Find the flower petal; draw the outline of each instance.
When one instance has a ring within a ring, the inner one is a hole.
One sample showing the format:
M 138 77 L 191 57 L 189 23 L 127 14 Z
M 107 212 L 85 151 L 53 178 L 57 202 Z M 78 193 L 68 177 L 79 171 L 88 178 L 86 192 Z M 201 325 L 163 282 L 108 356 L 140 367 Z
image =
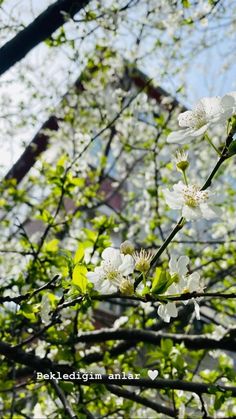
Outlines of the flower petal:
M 187 143 L 191 141 L 191 135 L 192 129 L 186 129 L 184 130 L 174 131 L 168 135 L 167 140 L 168 143 L 174 143 L 183 144 Z
M 169 314 L 170 317 L 177 317 L 178 313 L 178 311 L 176 307 L 176 304 L 173 302 L 168 302 L 166 305 L 166 309 L 168 314 Z
M 134 260 L 131 255 L 125 255 L 123 258 L 122 264 L 119 266 L 118 271 L 123 274 L 122 275 L 126 276 L 132 273 L 133 273 L 135 264 Z
M 188 270 L 187 266 L 189 262 L 189 257 L 185 256 L 180 256 L 180 258 L 178 260 L 178 271 L 177 271 L 180 276 L 185 276 L 187 274 Z
M 178 116 L 178 122 L 180 127 L 191 127 L 195 125 L 196 118 L 193 111 L 186 111 L 182 113 Z
M 216 115 L 222 113 L 221 98 L 220 96 L 216 96 L 214 97 L 205 97 L 200 100 L 200 102 L 203 106 L 204 110 L 205 111 L 207 120 L 209 120 Z
M 217 216 L 216 212 L 206 203 L 202 203 L 201 205 L 200 203 L 200 209 L 203 217 L 208 220 L 211 219 L 216 218 Z
M 172 255 L 170 259 L 169 264 L 170 273 L 171 275 L 177 273 L 178 268 L 177 267 L 177 257 L 176 255 Z
M 190 292 L 194 292 L 199 290 L 200 286 L 199 281 L 200 281 L 200 277 L 199 273 L 195 272 L 188 277 L 188 287 Z
M 201 212 L 199 208 L 197 207 L 191 207 L 185 204 L 182 210 L 182 214 L 184 218 L 186 218 L 187 221 L 195 220 L 199 218 L 201 218 Z
M 196 300 L 194 299 L 193 298 L 194 307 L 197 321 L 198 320 L 200 320 L 200 307 Z
M 107 263 L 111 264 L 114 269 L 118 268 L 119 266 L 122 262 L 120 251 L 111 247 L 107 247 L 102 253 L 102 258 L 103 258 L 105 263 Z
M 163 304 L 161 304 L 158 308 L 158 314 L 165 322 L 169 323 L 170 321 L 170 317 L 168 313 L 167 314 L 166 306 Z

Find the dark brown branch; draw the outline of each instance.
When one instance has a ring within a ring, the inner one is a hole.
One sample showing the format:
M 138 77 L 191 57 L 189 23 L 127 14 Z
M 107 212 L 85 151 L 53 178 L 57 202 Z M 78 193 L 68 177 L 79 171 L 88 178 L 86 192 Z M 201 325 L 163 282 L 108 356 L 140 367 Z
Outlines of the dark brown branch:
M 54 380 L 50 380 L 50 382 L 56 393 L 59 398 L 64 406 L 65 412 L 68 416 L 68 418 L 72 419 L 76 419 L 77 417 L 73 411 L 63 391 L 59 385 L 56 380 L 52 379 Z
M 103 342 L 111 340 L 122 340 L 136 342 L 143 342 L 155 344 L 159 344 L 162 339 L 171 339 L 175 343 L 184 343 L 187 348 L 195 350 L 200 349 L 219 349 L 232 351 L 236 352 L 236 342 L 233 338 L 229 338 L 225 337 L 219 340 L 203 336 L 195 335 L 176 334 L 170 333 L 157 332 L 134 329 L 103 329 L 101 332 L 101 330 L 90 332 L 81 333 L 79 336 L 74 338 L 73 342 L 82 342 L 86 343 L 99 342 Z
M 87 376 L 88 380 L 84 382 L 83 378 L 76 378 L 68 376 L 76 372 L 72 368 L 66 364 L 57 364 L 46 358 L 40 358 L 30 353 L 25 352 L 19 348 L 15 348 L 4 342 L 0 342 L 0 354 L 4 356 L 6 359 L 14 361 L 19 364 L 28 366 L 32 372 L 35 371 L 49 374 L 49 379 L 56 379 L 73 382 L 79 385 L 90 385 L 94 383 L 124 385 L 147 388 L 164 389 L 177 389 L 197 393 L 195 394 L 211 393 L 211 390 L 214 386 L 214 389 L 223 392 L 228 391 L 232 391 L 232 396 L 236 396 L 236 387 L 228 386 L 212 383 L 207 384 L 203 383 L 195 383 L 178 380 L 164 379 L 157 379 L 153 380 L 144 378 L 126 379 L 122 378 L 116 379 L 107 375 L 102 375 L 101 378 Z M 55 375 L 50 377 L 50 372 Z
M 163 413 L 165 416 L 174 417 L 175 417 L 175 414 L 173 410 L 169 408 L 145 398 L 138 395 L 125 389 L 112 385 L 106 385 L 107 389 L 112 393 L 118 396 L 118 397 L 122 397 L 128 399 L 145 406 L 150 408 L 159 413 Z
M 236 293 L 212 292 L 193 292 L 191 293 L 187 293 L 176 295 L 155 295 L 147 294 L 144 296 L 132 295 L 134 296 L 123 295 L 119 293 L 101 295 L 97 295 L 92 297 L 93 300 L 104 301 L 108 301 L 112 299 L 121 298 L 124 300 L 136 301 L 145 302 L 153 302 L 153 303 L 157 302 L 180 301 L 184 301 L 189 300 L 192 298 L 215 298 L 232 299 L 236 298 Z M 73 303 L 71 300 L 71 306 Z
M 31 292 L 27 292 L 26 294 L 20 295 L 16 297 L 12 297 L 8 296 L 4 297 L 0 297 L 0 303 L 9 302 L 13 302 L 17 304 L 25 300 L 30 299 L 34 296 L 38 294 L 40 292 L 46 289 L 50 289 L 53 287 L 53 283 L 59 278 L 59 275 L 57 274 L 47 283 L 42 286 Z
M 49 135 L 44 133 L 43 130 L 58 131 L 59 127 L 57 119 L 55 116 L 51 116 L 42 126 L 38 133 L 37 133 L 28 146 L 27 146 L 22 154 L 16 162 L 11 168 L 5 176 L 5 180 L 11 179 L 13 178 L 17 180 L 17 185 L 24 177 L 29 171 L 36 161 L 39 155 L 44 152 L 47 148 L 49 140 Z
M 17 62 L 26 56 L 28 52 L 52 35 L 54 32 L 66 22 L 65 14 L 71 18 L 89 3 L 89 0 L 58 0 L 44 11 L 30 24 L 20 32 L 0 49 L 0 75 L 1 75 Z

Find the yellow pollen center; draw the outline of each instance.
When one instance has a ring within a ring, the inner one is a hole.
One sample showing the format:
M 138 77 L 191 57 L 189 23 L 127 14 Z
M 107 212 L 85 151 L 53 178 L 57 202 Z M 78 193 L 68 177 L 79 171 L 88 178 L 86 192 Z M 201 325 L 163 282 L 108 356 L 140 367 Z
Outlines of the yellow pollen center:
M 192 207 L 196 207 L 198 206 L 198 202 L 197 201 L 194 197 L 190 195 L 186 195 L 185 197 L 185 201 L 188 206 Z
M 111 270 L 107 270 L 106 275 L 108 280 L 112 281 L 116 279 L 117 277 L 117 271 Z

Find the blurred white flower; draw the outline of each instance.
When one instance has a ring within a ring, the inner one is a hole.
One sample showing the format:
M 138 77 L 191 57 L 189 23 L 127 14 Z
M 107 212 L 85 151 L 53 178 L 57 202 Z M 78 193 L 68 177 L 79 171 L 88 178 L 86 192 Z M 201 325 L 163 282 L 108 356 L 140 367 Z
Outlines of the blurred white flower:
M 210 126 L 217 124 L 226 122 L 229 116 L 229 112 L 225 112 L 229 109 L 229 101 L 226 94 L 224 101 L 220 96 L 212 97 L 207 97 L 203 98 L 194 106 L 192 111 L 186 111 L 180 114 L 178 117 L 179 126 L 184 129 L 170 133 L 167 139 L 167 143 L 175 143 L 182 144 L 190 142 L 192 139 L 203 136 Z
M 50 301 L 47 295 L 48 294 L 44 294 L 41 301 L 41 305 L 40 316 L 43 323 L 49 323 L 51 319 L 50 313 L 52 309 L 51 306 Z
M 153 312 L 153 307 L 151 302 L 142 302 L 141 301 L 140 306 L 144 311 L 146 315 L 151 314 L 149 313 Z
M 228 118 L 236 113 L 236 91 L 232 92 L 231 92 L 223 96 L 221 100 L 221 106 L 223 107 L 225 114 L 227 117 Z
M 122 326 L 127 323 L 128 319 L 128 317 L 126 316 L 122 316 L 117 319 L 115 321 L 113 325 L 114 330 L 115 329 L 119 329 Z
M 112 293 L 117 291 L 123 281 L 123 279 L 134 271 L 134 261 L 131 255 L 125 255 L 121 254 L 119 250 L 109 247 L 103 251 L 102 256 L 103 261 L 101 262 L 101 266 L 95 268 L 94 272 L 88 272 L 87 277 L 94 285 L 94 289 L 104 294 Z
M 212 339 L 214 339 L 218 341 L 222 339 L 228 332 L 228 329 L 227 329 L 221 325 L 217 325 L 219 326 L 215 326 L 215 330 L 211 333 L 206 334 L 206 336 Z
M 182 215 L 187 221 L 191 220 L 195 220 L 200 218 L 211 219 L 217 217 L 216 210 L 211 207 L 208 202 L 210 197 L 212 194 L 208 191 L 203 191 L 196 185 L 186 185 L 181 181 L 173 186 L 173 191 L 166 189 L 163 190 L 164 197 L 168 206 L 173 209 L 179 209 L 182 211 Z

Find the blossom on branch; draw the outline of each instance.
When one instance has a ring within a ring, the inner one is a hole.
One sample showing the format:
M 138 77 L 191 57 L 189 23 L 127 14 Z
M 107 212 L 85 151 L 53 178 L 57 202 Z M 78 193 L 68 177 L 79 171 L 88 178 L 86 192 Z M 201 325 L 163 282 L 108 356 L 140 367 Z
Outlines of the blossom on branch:
M 188 276 L 188 270 L 189 258 L 186 256 L 182 256 L 177 259 L 177 256 L 172 256 L 169 263 L 169 270 L 170 274 L 174 279 L 173 283 L 169 287 L 165 294 L 166 295 L 179 295 L 187 293 L 199 292 L 203 290 L 200 284 L 200 276 L 196 271 Z M 178 313 L 175 301 L 170 301 L 166 304 L 160 304 L 158 308 L 158 315 L 166 322 L 170 322 L 170 317 L 177 317 Z M 192 298 L 190 299 L 194 304 L 195 313 L 197 319 L 200 319 L 200 309 L 196 299 Z M 188 304 L 189 300 L 183 300 L 184 305 Z
M 190 142 L 193 139 L 203 136 L 210 127 L 216 124 L 224 124 L 229 117 L 233 114 L 235 110 L 236 100 L 236 94 L 234 91 L 233 93 L 226 95 L 222 98 L 218 96 L 214 97 L 204 97 L 194 106 L 192 111 L 186 111 L 182 113 L 178 116 L 178 122 L 181 129 L 182 130 L 171 132 L 167 138 L 167 143 L 175 143 L 182 144 Z
M 133 273 L 134 269 L 134 261 L 131 255 L 125 255 L 121 254 L 119 250 L 109 247 L 102 252 L 102 261 L 100 266 L 95 268 L 94 272 L 88 272 L 87 277 L 94 285 L 95 290 L 96 290 L 103 294 L 109 294 L 115 292 L 119 289 L 122 291 L 128 289 L 129 293 L 131 289 L 131 283 L 127 278 L 129 274 Z
M 201 190 L 200 187 L 194 184 L 192 185 L 186 185 L 181 181 L 173 186 L 173 192 L 168 189 L 164 189 L 163 192 L 167 205 L 172 209 L 178 209 L 182 211 L 182 215 L 187 221 L 194 220 L 201 218 L 204 218 L 208 220 L 217 217 L 216 210 L 211 207 L 209 200 L 212 195 L 209 191 Z

